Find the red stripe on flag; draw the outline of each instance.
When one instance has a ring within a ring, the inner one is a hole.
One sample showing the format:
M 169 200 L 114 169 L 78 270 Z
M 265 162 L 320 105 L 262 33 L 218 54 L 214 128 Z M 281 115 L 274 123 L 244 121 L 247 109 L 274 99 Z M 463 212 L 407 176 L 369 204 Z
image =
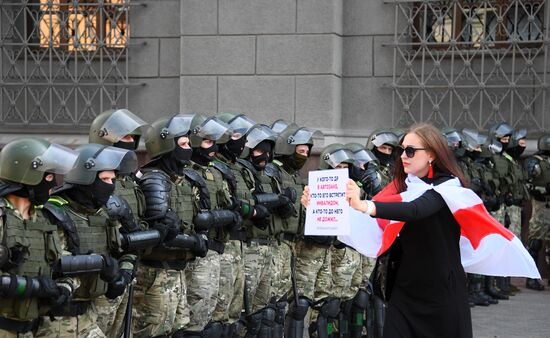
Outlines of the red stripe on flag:
M 396 222 L 390 224 L 386 226 L 382 236 L 382 241 L 381 246 L 377 254 L 377 256 L 379 256 L 384 253 L 387 249 L 389 249 L 397 237 L 397 236 L 401 230 L 404 225 L 404 222 Z
M 483 204 L 478 204 L 471 207 L 457 210 L 453 215 L 461 227 L 461 235 L 466 237 L 471 243 L 474 249 L 477 249 L 482 239 L 491 234 L 498 234 L 504 237 L 508 240 L 511 241 L 514 237 L 513 233 L 508 230 L 503 226 L 488 213 Z

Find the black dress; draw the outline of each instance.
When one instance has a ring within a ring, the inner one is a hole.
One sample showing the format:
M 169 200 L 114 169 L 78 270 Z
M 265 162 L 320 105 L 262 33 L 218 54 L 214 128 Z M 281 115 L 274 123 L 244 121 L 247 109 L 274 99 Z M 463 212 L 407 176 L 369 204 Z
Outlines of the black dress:
M 376 217 L 406 222 L 398 236 L 402 252 L 401 261 L 397 271 L 393 289 L 386 313 L 383 336 L 388 338 L 401 337 L 472 337 L 472 330 L 470 310 L 467 299 L 466 276 L 461 263 L 459 246 L 460 228 L 441 196 L 433 190 L 429 190 L 412 202 L 374 202 L 376 206 Z M 427 183 L 439 184 L 453 177 L 445 175 L 436 175 L 432 182 L 424 179 Z

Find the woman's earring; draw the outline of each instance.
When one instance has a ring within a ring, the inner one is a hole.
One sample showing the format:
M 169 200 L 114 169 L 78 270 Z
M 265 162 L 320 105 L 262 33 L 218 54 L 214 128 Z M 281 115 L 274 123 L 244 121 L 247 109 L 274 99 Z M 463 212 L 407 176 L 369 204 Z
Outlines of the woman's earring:
M 434 174 L 433 171 L 432 161 L 430 159 L 429 164 L 428 178 L 431 179 L 432 179 Z

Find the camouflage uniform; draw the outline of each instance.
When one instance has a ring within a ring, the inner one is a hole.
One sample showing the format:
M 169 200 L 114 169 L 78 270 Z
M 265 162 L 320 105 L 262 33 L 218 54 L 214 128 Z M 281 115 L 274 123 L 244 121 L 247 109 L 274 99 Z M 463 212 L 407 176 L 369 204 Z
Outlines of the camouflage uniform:
M 357 251 L 350 247 L 339 248 L 333 247 L 331 249 L 331 257 L 333 288 L 335 290 L 334 295 L 337 297 L 345 300 L 353 298 L 359 289 L 363 280 L 361 255 Z

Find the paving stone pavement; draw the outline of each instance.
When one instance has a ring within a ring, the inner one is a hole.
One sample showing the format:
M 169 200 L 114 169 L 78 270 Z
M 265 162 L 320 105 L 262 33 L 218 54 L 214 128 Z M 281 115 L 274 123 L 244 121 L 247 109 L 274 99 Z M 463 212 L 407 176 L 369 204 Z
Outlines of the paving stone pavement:
M 512 284 L 522 289 L 520 292 L 508 300 L 500 301 L 499 305 L 492 305 L 488 307 L 481 307 L 477 306 L 471 309 L 473 332 L 474 337 L 479 338 L 507 338 L 511 337 L 532 338 L 550 338 L 550 288 L 544 279 L 545 290 L 540 292 L 531 290 L 525 288 L 525 279 L 521 278 L 512 278 Z

